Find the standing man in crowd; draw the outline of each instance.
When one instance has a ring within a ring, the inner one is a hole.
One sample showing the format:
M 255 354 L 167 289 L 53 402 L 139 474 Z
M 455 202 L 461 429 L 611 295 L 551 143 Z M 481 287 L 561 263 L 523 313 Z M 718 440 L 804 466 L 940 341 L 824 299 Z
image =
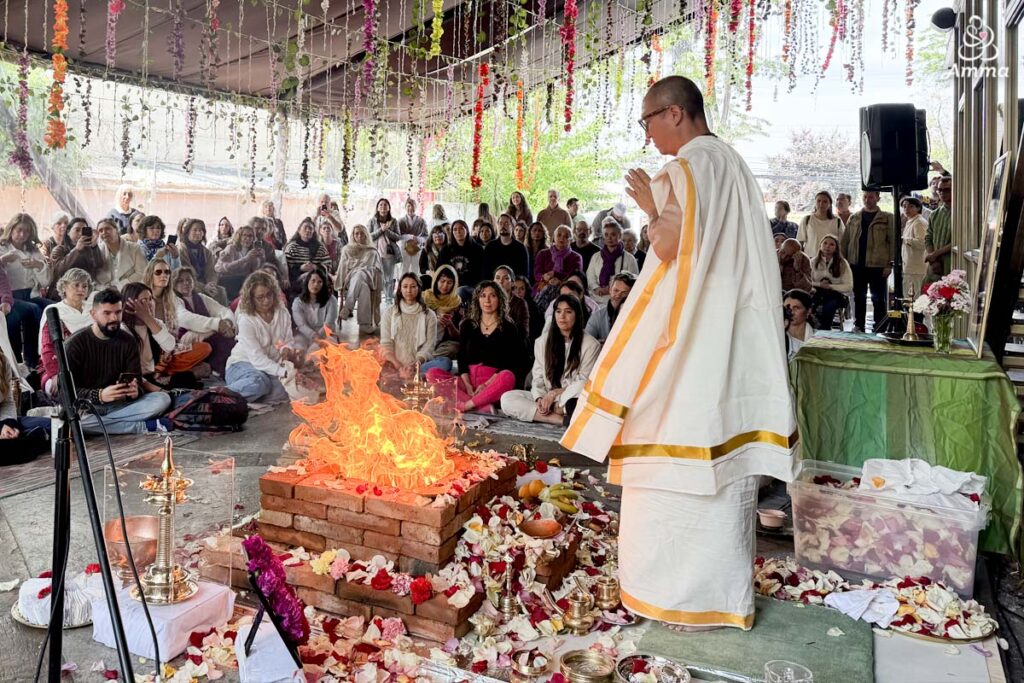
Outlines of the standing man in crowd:
M 878 205 L 879 195 L 878 191 L 866 190 L 862 194 L 863 208 L 851 215 L 846 229 L 841 236 L 841 253 L 845 255 L 851 266 L 854 282 L 853 288 L 856 332 L 865 332 L 867 292 L 870 288 L 873 309 L 873 316 L 875 327 L 886 318 L 888 302 L 888 280 L 899 243 L 896 230 L 896 222 L 893 215 L 880 209 Z
M 783 234 L 788 239 L 795 239 L 797 235 L 798 225 L 788 220 L 788 216 L 791 210 L 788 201 L 780 200 L 775 203 L 775 217 L 770 220 L 772 234 Z
M 581 220 L 575 223 L 573 228 L 574 240 L 571 245 L 572 249 L 581 255 L 583 262 L 583 271 L 586 272 L 591 258 L 596 254 L 600 252 L 600 247 L 593 243 L 590 238 L 590 227 L 585 221 Z
M 751 629 L 755 613 L 751 569 L 754 558 L 754 520 L 760 476 L 767 475 L 791 482 L 796 428 L 788 385 L 780 279 L 761 190 L 742 157 L 707 128 L 702 94 L 691 80 L 675 75 L 654 83 L 643 100 L 640 126 L 661 153 L 674 157 L 652 179 L 640 168 L 628 172 L 628 193 L 649 219 L 649 235 L 658 263 L 640 275 L 607 340 L 561 443 L 566 448 L 600 461 L 609 459 L 608 480 L 623 486 L 619 538 L 619 574 L 622 604 L 633 613 L 690 630 L 724 627 Z
M 850 194 L 841 192 L 836 195 L 836 210 L 835 212 L 842 222 L 844 227 L 848 224 L 849 219 L 851 215 L 851 210 L 852 198 Z
M 316 226 L 318 232 L 321 225 L 326 224 L 330 224 L 337 234 L 341 246 L 343 247 L 348 244 L 349 240 L 345 226 L 340 216 L 340 212 L 332 203 L 329 194 L 325 193 L 320 196 L 314 213 Z
M 579 205 L 579 200 L 575 197 L 571 197 L 566 204 L 566 208 L 571 218 L 571 222 L 567 223 L 570 227 L 573 226 L 578 219 Z
M 603 229 L 605 218 L 609 216 L 615 219 L 623 231 L 631 229 L 631 225 L 630 221 L 626 215 L 626 208 L 623 203 L 619 202 L 612 207 L 598 212 L 591 223 L 591 231 L 594 242 L 600 246 L 603 235 Z
M 947 174 L 940 176 L 936 186 L 936 190 L 940 203 L 930 216 L 925 238 L 925 261 L 928 265 L 928 272 L 925 278 L 925 283 L 929 284 L 939 280 L 950 272 L 951 260 L 951 220 L 952 198 L 952 177 Z
M 141 215 L 142 212 L 137 209 L 131 207 L 134 194 L 131 186 L 123 183 L 118 189 L 116 195 L 116 206 L 109 211 L 107 217 L 112 219 L 116 222 L 120 235 L 129 232 L 132 221 L 136 215 Z
M 543 224 L 548 233 L 550 241 L 553 241 L 554 230 L 561 225 L 572 226 L 572 214 L 558 205 L 559 195 L 556 189 L 550 189 L 548 192 L 548 205 L 537 214 L 536 220 Z

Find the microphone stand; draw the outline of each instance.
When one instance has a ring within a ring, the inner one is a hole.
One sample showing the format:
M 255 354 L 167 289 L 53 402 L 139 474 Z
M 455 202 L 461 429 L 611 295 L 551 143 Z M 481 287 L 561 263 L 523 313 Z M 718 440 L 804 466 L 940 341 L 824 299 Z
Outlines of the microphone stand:
M 52 423 L 57 423 L 56 438 L 52 446 L 56 473 L 51 585 L 56 586 L 51 595 L 51 617 L 48 625 L 49 651 L 48 683 L 60 683 L 61 679 L 64 608 L 64 577 L 70 538 L 70 489 L 69 485 L 70 449 L 73 443 L 76 452 L 107 602 L 115 637 L 115 642 L 123 680 L 130 682 L 135 680 L 107 552 L 80 419 L 75 405 L 77 396 L 63 341 L 63 327 L 57 310 L 52 306 L 46 310 L 47 323 L 59 369 L 58 374 L 60 405 L 58 416 Z

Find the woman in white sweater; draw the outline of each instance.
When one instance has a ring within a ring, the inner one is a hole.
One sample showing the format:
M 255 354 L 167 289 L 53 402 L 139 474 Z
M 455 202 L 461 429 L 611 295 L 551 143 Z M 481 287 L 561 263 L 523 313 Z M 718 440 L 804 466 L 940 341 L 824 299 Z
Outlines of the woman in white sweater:
M 221 304 L 212 297 L 198 291 L 195 271 L 191 267 L 183 266 L 174 272 L 170 283 L 175 295 L 176 322 L 179 326 L 180 342 L 186 346 L 202 341 L 208 343 L 212 350 L 206 361 L 211 367 L 212 371 L 223 377 L 226 367 L 226 362 L 236 342 L 235 316 L 231 309 Z
M 299 278 L 298 283 L 299 294 L 292 303 L 292 318 L 295 326 L 294 345 L 299 352 L 306 354 L 319 349 L 319 341 L 338 337 L 337 323 L 338 319 L 338 302 L 331 289 L 326 271 L 318 265 L 314 270 L 306 273 Z
M 835 313 L 838 309 L 847 305 L 847 298 L 853 287 L 852 269 L 846 259 L 842 256 L 839 242 L 833 235 L 825 235 L 820 241 L 818 253 L 811 261 L 811 275 L 814 288 L 813 309 L 819 311 L 819 325 L 824 329 L 831 329 Z
M 598 341 L 584 332 L 584 316 L 579 298 L 569 295 L 560 295 L 554 302 L 554 324 L 535 343 L 535 358 L 532 373 L 532 390 L 511 390 L 501 396 L 501 410 L 515 419 L 528 422 L 544 422 L 558 425 L 567 424 L 579 395 L 597 360 L 601 347 Z
M 417 364 L 423 364 L 433 358 L 437 332 L 437 316 L 423 301 L 419 277 L 415 273 L 406 273 L 399 279 L 396 290 L 395 303 L 385 314 L 382 321 L 381 338 L 381 348 L 386 365 L 396 369 L 401 377 L 407 379 L 414 376 Z
M 276 277 L 258 270 L 247 277 L 241 289 L 237 315 L 237 342 L 227 362 L 225 380 L 228 388 L 239 393 L 249 402 L 278 403 L 288 400 L 288 394 L 282 381 L 289 373 L 288 362 L 299 362 L 302 356 L 292 348 L 292 321 L 287 309 L 280 299 L 280 290 Z

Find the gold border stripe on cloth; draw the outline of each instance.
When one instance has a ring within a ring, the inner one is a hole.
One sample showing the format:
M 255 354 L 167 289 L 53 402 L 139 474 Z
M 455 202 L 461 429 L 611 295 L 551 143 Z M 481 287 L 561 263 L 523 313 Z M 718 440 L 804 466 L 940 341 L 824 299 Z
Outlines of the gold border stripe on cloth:
M 735 435 L 723 444 L 708 447 L 700 446 L 657 444 L 620 444 L 611 446 L 609 458 L 613 460 L 635 457 L 659 457 L 702 460 L 713 460 L 727 455 L 739 448 L 750 443 L 760 443 L 773 445 L 785 448 L 791 448 L 799 441 L 796 431 L 788 437 L 768 430 L 756 430 Z
M 620 597 L 624 606 L 648 618 L 671 623 L 689 625 L 729 625 L 748 630 L 752 627 L 754 620 L 754 614 L 744 615 L 716 611 L 694 612 L 662 609 L 638 599 L 621 590 Z

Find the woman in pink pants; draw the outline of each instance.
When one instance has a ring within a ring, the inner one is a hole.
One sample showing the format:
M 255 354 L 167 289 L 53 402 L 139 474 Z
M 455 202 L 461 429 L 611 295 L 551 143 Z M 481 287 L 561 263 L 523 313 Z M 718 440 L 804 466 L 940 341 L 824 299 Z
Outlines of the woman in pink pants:
M 453 374 L 440 369 L 430 369 L 425 376 L 433 384 L 441 383 L 439 392 L 456 401 L 457 410 L 461 412 L 477 411 L 492 412 L 503 394 L 521 385 L 527 362 L 525 341 L 508 316 L 508 299 L 503 289 L 494 282 L 489 280 L 477 284 L 466 318 L 460 326 L 460 348 L 458 356 L 459 377 L 452 383 Z

